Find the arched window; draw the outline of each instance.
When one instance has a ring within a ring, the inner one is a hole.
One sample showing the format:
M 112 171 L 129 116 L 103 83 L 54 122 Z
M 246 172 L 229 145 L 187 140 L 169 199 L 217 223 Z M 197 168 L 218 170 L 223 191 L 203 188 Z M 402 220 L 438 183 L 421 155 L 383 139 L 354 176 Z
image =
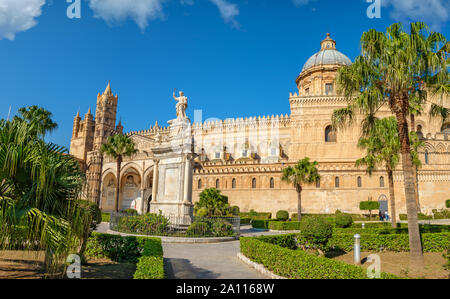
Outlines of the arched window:
M 274 187 L 274 178 L 270 178 L 270 188 L 273 189 Z
M 320 188 L 320 179 L 319 177 L 316 181 L 316 188 Z
M 255 189 L 256 187 L 256 178 L 253 178 L 252 181 L 252 188 Z
M 234 177 L 232 180 L 232 189 L 235 189 L 236 187 L 236 180 Z
M 220 187 L 220 180 L 218 179 L 216 179 L 216 189 L 219 189 Z
M 357 184 L 358 188 L 361 188 L 362 186 L 362 179 L 359 175 L 357 179 Z
M 332 127 L 331 125 L 325 128 L 325 142 L 337 142 L 337 136 L 336 132 Z
M 202 181 L 200 178 L 198 181 L 198 189 L 201 189 L 202 187 Z
M 419 139 L 423 139 L 424 137 L 422 130 L 422 125 L 418 124 L 420 125 L 417 125 L 416 132 L 418 136 Z
M 444 124 L 441 129 L 441 133 L 443 133 L 447 135 L 450 135 L 450 123 L 446 123 L 448 124 Z
M 340 182 L 339 177 L 336 177 L 335 180 L 335 187 L 338 188 L 339 188 Z
M 425 164 L 429 164 L 429 154 L 428 150 L 425 150 Z
M 384 177 L 382 175 L 380 178 L 380 187 L 384 187 L 385 185 L 384 181 Z

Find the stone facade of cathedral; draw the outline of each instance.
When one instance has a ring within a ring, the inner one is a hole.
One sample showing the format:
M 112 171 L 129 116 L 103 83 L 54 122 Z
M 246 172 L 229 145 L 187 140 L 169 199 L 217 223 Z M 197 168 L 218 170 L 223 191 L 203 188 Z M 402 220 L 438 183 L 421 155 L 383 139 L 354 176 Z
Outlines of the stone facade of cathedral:
M 141 212 L 154 211 L 151 205 L 158 206 L 160 184 L 165 184 L 166 192 L 172 192 L 168 186 L 184 178 L 184 185 L 180 190 L 187 205 L 198 200 L 199 193 L 206 188 L 216 187 L 229 197 L 230 204 L 239 206 L 243 212 L 251 210 L 276 213 L 279 209 L 295 213 L 297 208 L 297 196 L 293 186 L 281 181 L 282 169 L 306 157 L 319 163 L 318 168 L 322 179 L 314 185 L 304 186 L 302 196 L 303 213 L 333 213 L 338 209 L 346 212 L 359 213 L 359 202 L 370 199 L 381 202 L 382 209 L 389 209 L 389 197 L 387 173 L 381 168 L 369 176 L 363 168 L 355 167 L 355 161 L 364 156 L 364 151 L 356 146 L 361 132 L 359 117 L 345 130 L 334 131 L 331 126 L 331 115 L 335 109 L 346 107 L 345 99 L 337 95 L 335 83 L 336 72 L 341 66 L 351 64 L 350 58 L 336 50 L 336 42 L 328 36 L 321 43 L 320 51 L 308 59 L 296 81 L 298 90 L 289 96 L 290 108 L 289 114 L 271 116 L 229 119 L 221 121 L 189 123 L 188 128 L 181 133 L 187 138 L 175 139 L 190 142 L 191 152 L 181 158 L 179 171 L 175 172 L 159 164 L 159 152 L 154 150 L 170 140 L 171 136 L 179 134 L 174 126 L 161 127 L 157 124 L 146 130 L 126 133 L 135 141 L 138 153 L 122 162 L 120 184 L 121 191 L 119 205 L 120 209 L 134 208 Z M 75 117 L 70 152 L 74 156 L 79 159 L 87 174 L 86 196 L 92 201 L 98 202 L 104 211 L 114 210 L 116 175 L 116 162 L 108 157 L 102 157 L 99 151 L 100 147 L 111 134 L 122 133 L 123 128 L 120 123 L 115 127 L 118 96 L 113 94 L 109 84 L 103 94 L 98 94 L 95 119 L 89 111 L 82 120 L 79 114 Z M 435 99 L 430 97 L 422 115 L 416 117 L 416 130 L 424 143 L 419 152 L 422 165 L 417 174 L 420 211 L 426 213 L 445 207 L 445 200 L 450 198 L 450 121 L 442 123 L 442 119 L 432 118 L 426 113 Z M 400 166 L 394 171 L 394 181 L 397 213 L 406 213 L 402 171 Z M 391 116 L 388 106 L 379 111 L 379 117 Z M 179 108 L 177 104 L 177 119 L 179 115 Z

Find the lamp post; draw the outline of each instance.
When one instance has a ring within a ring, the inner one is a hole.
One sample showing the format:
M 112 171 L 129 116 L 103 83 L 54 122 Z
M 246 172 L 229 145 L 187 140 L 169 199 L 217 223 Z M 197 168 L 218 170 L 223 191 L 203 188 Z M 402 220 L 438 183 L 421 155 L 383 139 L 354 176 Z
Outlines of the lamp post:
M 360 238 L 361 238 L 359 234 L 355 234 L 354 237 L 355 242 L 354 243 L 354 262 L 356 265 L 360 265 L 361 264 L 360 247 Z

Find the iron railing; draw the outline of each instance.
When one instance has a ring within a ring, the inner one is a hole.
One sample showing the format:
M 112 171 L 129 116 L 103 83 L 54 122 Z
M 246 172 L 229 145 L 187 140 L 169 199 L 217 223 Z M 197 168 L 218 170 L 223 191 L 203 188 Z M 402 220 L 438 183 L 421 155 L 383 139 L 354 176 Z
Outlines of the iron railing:
M 134 215 L 118 212 L 112 212 L 109 225 L 111 230 L 125 233 L 134 234 L 154 236 L 194 237 L 236 237 L 240 235 L 240 217 L 197 217 L 155 214 Z

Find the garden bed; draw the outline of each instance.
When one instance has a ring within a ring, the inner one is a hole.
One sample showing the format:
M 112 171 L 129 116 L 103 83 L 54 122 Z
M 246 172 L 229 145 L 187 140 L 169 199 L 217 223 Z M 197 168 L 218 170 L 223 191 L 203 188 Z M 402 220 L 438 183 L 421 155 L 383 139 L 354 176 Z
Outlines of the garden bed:
M 62 278 L 63 276 L 61 271 L 49 276 L 44 273 L 44 256 L 43 252 L 23 251 L 0 251 L 0 279 L 34 279 L 55 278 Z M 118 263 L 105 258 L 95 258 L 87 260 L 87 264 L 81 266 L 81 279 L 132 279 L 136 269 L 136 265 L 132 263 Z
M 424 269 L 419 276 L 412 276 L 408 269 L 410 256 L 409 252 L 361 252 L 362 266 L 366 268 L 373 263 L 366 262 L 367 256 L 374 253 L 380 256 L 381 266 L 381 271 L 391 273 L 403 277 L 434 279 L 449 279 L 450 277 L 448 271 L 443 268 L 446 263 L 446 259 L 442 255 L 442 253 L 434 252 L 428 253 L 424 253 L 424 259 L 425 265 Z M 352 265 L 354 256 L 352 251 L 344 254 L 333 257 L 333 260 L 342 261 Z

